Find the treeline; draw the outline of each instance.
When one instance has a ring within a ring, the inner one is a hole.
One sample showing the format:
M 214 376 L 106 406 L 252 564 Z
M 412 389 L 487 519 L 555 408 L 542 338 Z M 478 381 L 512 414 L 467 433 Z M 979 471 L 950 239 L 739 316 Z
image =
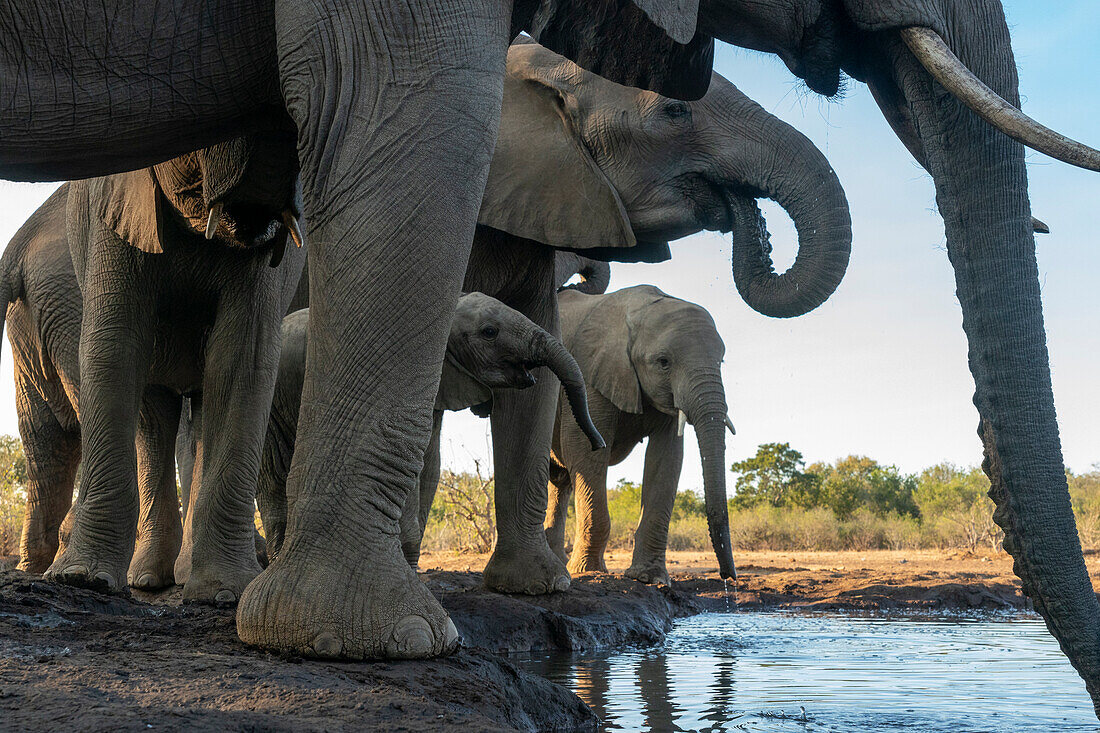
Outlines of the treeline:
M 992 520 L 993 504 L 988 497 L 989 482 L 982 470 L 940 463 L 911 476 L 864 456 L 850 456 L 831 463 L 805 464 L 802 454 L 785 443 L 762 444 L 754 457 L 733 464 L 729 510 L 732 542 L 738 550 L 841 550 L 955 548 L 970 550 L 999 549 L 1002 533 Z M 495 539 L 494 486 L 492 476 L 478 465 L 473 472 L 443 471 L 424 540 L 425 551 L 487 552 Z M 0 435 L 0 557 L 18 553 L 28 468 L 18 438 Z M 676 498 L 669 536 L 669 549 L 710 551 L 704 502 L 697 492 L 682 488 Z M 1085 549 L 1100 550 L 1100 470 L 1078 475 L 1067 473 L 1080 539 Z M 640 510 L 641 485 L 624 481 L 609 491 L 608 502 L 612 522 L 611 549 L 630 550 Z M 568 541 L 573 535 L 572 510 L 566 532 Z

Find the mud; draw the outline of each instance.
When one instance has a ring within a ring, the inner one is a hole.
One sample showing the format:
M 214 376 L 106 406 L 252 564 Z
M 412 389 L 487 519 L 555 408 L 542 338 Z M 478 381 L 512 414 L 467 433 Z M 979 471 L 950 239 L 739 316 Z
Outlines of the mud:
M 575 578 L 570 591 L 543 597 L 499 595 L 481 588 L 481 557 L 422 557 L 423 578 L 450 613 L 464 639 L 465 648 L 449 658 L 424 662 L 338 663 L 279 656 L 246 647 L 237 640 L 232 611 L 180 605 L 179 590 L 121 598 L 59 586 L 13 570 L 0 571 L 0 730 L 382 730 L 405 731 L 594 730 L 596 718 L 572 692 L 517 669 L 499 653 L 643 646 L 660 643 L 676 618 L 706 611 L 782 608 L 816 610 L 857 609 L 946 611 L 1027 609 L 1008 561 L 998 555 L 879 553 L 741 553 L 738 583 L 723 584 L 706 553 L 672 553 L 669 563 L 674 587 L 653 588 L 616 575 L 590 574 Z M 609 566 L 617 572 L 627 559 L 611 556 Z M 1089 557 L 1090 570 L 1097 571 L 1097 558 Z
M 0 573 L 0 728 L 7 730 L 444 730 L 483 731 L 515 730 L 566 731 L 595 729 L 596 718 L 572 692 L 519 670 L 492 651 L 591 650 L 601 647 L 657 643 L 671 627 L 673 617 L 699 612 L 689 595 L 669 589 L 656 589 L 611 576 L 576 583 L 570 591 L 540 599 L 493 594 L 482 589 L 480 573 L 430 572 L 424 578 L 447 608 L 463 636 L 466 648 L 443 661 L 386 663 L 337 663 L 278 656 L 246 647 L 237 639 L 232 611 L 179 605 L 179 590 L 121 598 L 60 586 L 14 570 Z

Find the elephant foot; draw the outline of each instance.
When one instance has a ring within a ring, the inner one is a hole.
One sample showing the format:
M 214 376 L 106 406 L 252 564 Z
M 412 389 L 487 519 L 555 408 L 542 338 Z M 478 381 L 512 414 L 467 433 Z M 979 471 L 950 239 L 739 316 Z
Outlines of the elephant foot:
M 56 554 L 56 549 L 52 552 L 38 552 L 30 553 L 21 558 L 15 569 L 28 573 L 42 574 L 49 568 Z
M 608 572 L 601 553 L 597 554 L 595 553 L 575 550 L 573 555 L 568 564 L 568 571 L 573 575 L 595 572 L 604 573 Z
M 401 547 L 403 556 L 408 564 L 414 571 L 418 571 L 418 564 L 420 553 L 420 543 L 402 542 Z
M 83 550 L 78 542 L 72 542 L 60 553 L 43 575 L 46 579 L 63 584 L 111 594 L 128 595 L 129 590 L 126 580 L 127 576 L 128 558 L 113 557 L 88 550 Z
M 227 562 L 194 564 L 183 588 L 182 599 L 184 603 L 212 605 L 219 607 L 230 607 L 236 605 L 248 585 L 262 571 L 254 555 L 249 554 L 244 557 L 243 562 L 234 565 Z
M 352 557 L 301 550 L 282 554 L 246 588 L 237 609 L 237 627 L 240 638 L 249 645 L 319 658 L 362 659 L 415 659 L 441 656 L 455 652 L 461 641 L 454 623 L 405 561 L 395 538 L 383 538 L 379 546 Z
M 634 564 L 625 571 L 625 576 L 643 583 L 653 585 L 671 585 L 671 580 L 664 563 L 649 563 L 647 564 Z
M 484 582 L 487 588 L 499 592 L 538 595 L 567 590 L 570 584 L 570 576 L 564 564 L 545 542 L 544 536 L 541 531 L 538 536 L 527 543 L 517 546 L 508 546 L 498 543 L 484 570 Z
M 139 539 L 127 573 L 128 581 L 131 587 L 147 591 L 154 591 L 174 584 L 174 566 L 180 547 L 180 538 L 178 533 L 165 532 L 163 533 L 146 533 Z
M 550 526 L 545 529 L 545 533 L 548 545 L 557 557 L 561 560 L 562 564 L 568 564 L 569 557 L 565 549 L 564 534 L 564 529 L 558 527 Z

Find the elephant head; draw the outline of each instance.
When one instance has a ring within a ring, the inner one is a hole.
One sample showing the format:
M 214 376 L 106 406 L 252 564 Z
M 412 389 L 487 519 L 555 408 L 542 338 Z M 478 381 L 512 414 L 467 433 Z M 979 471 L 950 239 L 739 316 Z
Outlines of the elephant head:
M 273 132 L 237 138 L 168 160 L 153 167 L 102 179 L 101 184 L 107 189 L 101 197 L 104 219 L 125 240 L 147 253 L 163 252 L 168 244 L 165 225 L 168 217 L 193 232 L 232 247 L 249 248 L 269 246 L 273 248 L 272 265 L 278 265 L 288 236 L 300 247 L 304 240 L 298 220 L 301 214 L 301 198 L 298 180 L 298 163 L 293 132 Z
M 585 294 L 594 295 L 605 293 L 610 283 L 610 263 L 585 257 L 573 252 L 559 251 L 555 253 L 555 266 L 554 281 L 556 289 L 574 289 Z M 581 282 L 569 285 L 564 284 L 576 274 L 582 278 Z
M 459 299 L 452 322 L 436 405 L 436 410 L 455 410 L 481 406 L 492 401 L 492 389 L 523 389 L 534 385 L 537 381 L 530 369 L 546 366 L 560 380 L 575 418 L 596 451 L 605 445 L 589 414 L 583 376 L 577 363 L 559 340 L 518 312 L 495 299 L 480 293 L 469 293 Z
M 801 316 L 821 304 L 838 286 L 848 263 L 852 228 L 844 191 L 825 158 L 803 135 L 771 116 L 717 74 L 704 98 L 691 104 L 605 81 L 537 44 L 514 43 L 509 53 L 501 128 L 479 219 L 480 223 L 533 240 L 606 259 L 667 259 L 668 241 L 705 229 L 735 231 L 733 262 L 736 287 L 751 307 L 773 317 Z M 793 266 L 781 276 L 772 271 L 770 248 L 754 200 L 759 197 L 773 198 L 790 214 L 799 233 L 799 253 Z
M 590 367 L 587 377 L 593 388 L 624 412 L 642 414 L 644 404 L 679 420 L 680 432 L 687 421 L 695 428 L 703 468 L 704 494 L 710 536 L 723 577 L 735 577 L 729 532 L 725 473 L 725 429 L 734 430 L 728 415 L 720 368 L 726 348 L 711 317 L 703 307 L 669 296 L 651 285 L 628 288 L 604 297 L 579 323 L 569 341 L 580 360 Z M 560 294 L 563 299 L 584 297 L 567 291 Z

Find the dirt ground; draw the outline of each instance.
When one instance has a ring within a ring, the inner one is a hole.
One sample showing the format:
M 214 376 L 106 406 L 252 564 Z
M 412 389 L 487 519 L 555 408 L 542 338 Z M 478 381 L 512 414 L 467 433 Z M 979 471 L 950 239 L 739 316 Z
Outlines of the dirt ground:
M 873 551 L 805 552 L 736 552 L 734 556 L 740 578 L 726 587 L 717 578 L 717 565 L 710 552 L 673 552 L 668 554 L 668 566 L 675 590 L 690 594 L 707 610 L 724 610 L 727 595 L 742 610 L 776 608 L 816 610 L 839 610 L 848 609 L 883 610 L 964 611 L 970 609 L 995 610 L 1025 610 L 1029 606 L 1012 571 L 1012 560 L 1005 552 L 981 551 L 974 553 L 953 550 Z M 481 568 L 488 556 L 434 553 L 421 556 L 420 568 L 461 571 Z M 615 551 L 606 558 L 610 573 L 622 573 L 630 564 L 630 551 Z M 1086 560 L 1095 587 L 1100 588 L 1100 555 L 1087 555 Z
M 424 662 L 376 663 L 321 662 L 271 654 L 246 647 L 237 640 L 232 611 L 180 605 L 178 590 L 132 598 L 109 597 L 47 583 L 36 576 L 0 569 L 0 730 L 377 730 L 408 731 L 593 730 L 596 718 L 570 691 L 518 670 L 498 653 L 555 649 L 578 650 L 659 643 L 677 617 L 727 608 L 873 609 L 931 611 L 1009 610 L 1027 608 L 1007 558 L 995 553 L 879 552 L 737 553 L 740 578 L 726 590 L 708 553 L 672 553 L 669 562 L 674 586 L 654 589 L 612 574 L 589 574 L 576 578 L 570 591 L 539 598 L 493 594 L 480 587 L 484 556 L 422 556 L 423 578 L 448 610 L 464 639 L 465 648 L 447 659 Z M 629 563 L 629 553 L 616 552 L 609 557 L 609 570 L 620 573 Z M 1089 557 L 1094 582 L 1100 581 L 1100 558 Z

